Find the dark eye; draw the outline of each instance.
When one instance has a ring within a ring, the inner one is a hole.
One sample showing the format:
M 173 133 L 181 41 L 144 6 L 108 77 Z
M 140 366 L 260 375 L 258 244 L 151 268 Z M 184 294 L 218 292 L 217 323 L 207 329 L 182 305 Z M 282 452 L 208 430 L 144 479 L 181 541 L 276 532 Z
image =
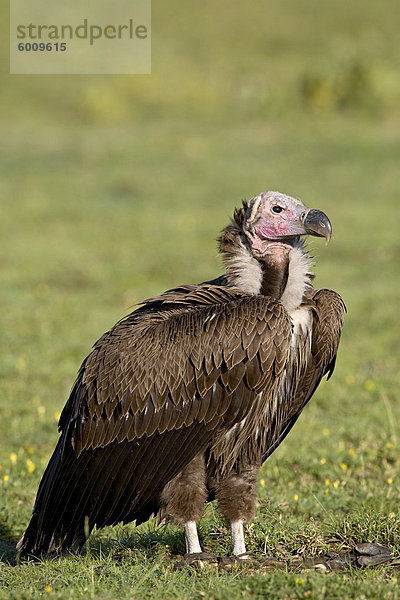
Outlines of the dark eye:
M 281 206 L 277 205 L 276 205 L 272 207 L 272 211 L 275 213 L 280 213 L 284 210 L 283 209 Z

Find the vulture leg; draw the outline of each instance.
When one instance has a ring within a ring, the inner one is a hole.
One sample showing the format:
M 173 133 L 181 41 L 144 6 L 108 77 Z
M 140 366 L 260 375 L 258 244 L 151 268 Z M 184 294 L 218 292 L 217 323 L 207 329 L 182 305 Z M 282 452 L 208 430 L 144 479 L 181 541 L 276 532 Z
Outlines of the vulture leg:
M 218 501 L 220 509 L 226 518 L 230 521 L 232 538 L 233 554 L 246 559 L 246 551 L 244 539 L 243 523 L 250 521 L 254 514 L 256 497 L 256 487 L 259 469 L 259 465 L 247 465 L 245 469 L 240 469 L 238 465 L 231 473 L 217 481 L 215 485 L 215 495 Z
M 184 526 L 185 531 L 186 551 L 187 554 L 201 553 L 202 551 L 199 540 L 198 535 L 196 523 L 195 521 L 188 521 Z
M 161 506 L 160 517 L 162 518 L 166 516 L 172 519 L 176 524 L 184 526 L 185 530 L 186 550 L 188 554 L 197 553 L 202 553 L 197 532 L 196 521 L 201 518 L 207 498 L 208 494 L 205 483 L 205 470 L 204 455 L 201 454 L 196 457 L 173 479 L 165 486 L 161 494 Z
M 244 537 L 243 520 L 238 520 L 236 521 L 231 521 L 231 534 L 232 538 L 233 554 L 236 556 L 241 556 L 241 558 L 247 558 L 246 554 L 246 550 Z

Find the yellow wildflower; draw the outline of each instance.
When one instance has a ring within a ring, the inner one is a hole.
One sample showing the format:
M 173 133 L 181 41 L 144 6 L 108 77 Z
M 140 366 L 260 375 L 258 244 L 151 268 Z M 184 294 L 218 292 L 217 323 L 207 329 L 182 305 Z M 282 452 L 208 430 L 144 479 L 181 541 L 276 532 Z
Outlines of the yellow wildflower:
M 11 452 L 9 456 L 10 461 L 13 465 L 14 464 L 17 462 L 17 454 L 15 452 Z
M 27 459 L 26 461 L 27 469 L 28 473 L 32 473 L 35 471 L 36 467 L 35 463 L 30 459 Z
M 260 479 L 260 482 L 259 482 L 262 487 L 266 486 L 265 485 L 265 481 L 264 479 Z
M 325 494 L 329 494 L 330 493 L 330 489 L 327 487 L 325 490 Z
M 294 494 L 293 496 L 293 500 L 296 501 L 298 501 L 299 497 L 298 494 Z
M 348 450 L 348 454 L 351 456 L 355 456 L 356 452 L 355 449 L 351 448 Z
M 56 421 L 59 421 L 61 414 L 61 412 L 59 411 L 57 411 L 53 413 L 53 416 Z
M 389 442 L 386 444 L 386 448 L 389 449 L 393 448 L 393 444 L 390 442 Z
M 330 484 L 330 480 L 331 479 L 327 478 L 325 480 L 325 486 L 329 486 Z
M 348 465 L 345 463 L 341 463 L 340 466 L 341 469 L 345 471 L 346 470 L 348 469 Z
M 326 427 L 325 426 L 322 430 L 322 434 L 325 436 L 329 436 L 330 434 L 330 429 Z
M 34 454 L 34 450 L 33 448 L 29 446 L 26 451 L 28 455 L 32 455 Z
M 302 585 L 304 583 L 304 579 L 300 578 L 296 578 L 295 583 L 299 585 Z
M 3 477 L 3 480 L 6 484 L 9 480 L 9 475 L 7 474 L 6 473 Z
M 392 479 L 391 477 L 387 479 L 387 482 L 390 486 L 393 482 L 393 477 Z
M 364 389 L 368 391 L 372 391 L 375 387 L 375 383 L 370 379 L 369 379 L 365 381 L 364 385 Z
M 333 485 L 333 486 L 336 490 L 339 486 L 339 481 L 337 480 L 335 480 L 332 485 Z
M 49 585 L 48 584 L 45 588 L 45 592 L 49 593 L 52 592 L 52 587 Z
M 326 457 L 325 459 L 324 457 L 320 459 L 320 463 L 322 464 L 326 464 Z

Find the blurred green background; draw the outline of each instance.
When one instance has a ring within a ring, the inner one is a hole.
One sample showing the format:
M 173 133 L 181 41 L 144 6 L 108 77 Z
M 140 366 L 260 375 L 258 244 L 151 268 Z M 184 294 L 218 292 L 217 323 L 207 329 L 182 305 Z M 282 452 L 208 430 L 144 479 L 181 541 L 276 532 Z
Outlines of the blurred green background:
M 314 475 L 310 465 L 327 456 L 339 482 L 349 449 L 354 450 L 354 479 L 347 474 L 342 497 L 327 508 L 347 515 L 350 501 L 378 498 L 381 509 L 398 496 L 400 467 L 397 456 L 399 363 L 400 83 L 399 2 L 273 0 L 242 3 L 225 0 L 183 3 L 152 0 L 152 75 L 142 76 L 8 76 L 8 9 L 1 4 L 0 158 L 0 309 L 0 470 L 0 533 L 6 540 L 21 533 L 27 522 L 39 478 L 57 438 L 56 421 L 80 364 L 94 340 L 140 300 L 179 284 L 208 280 L 221 272 L 214 239 L 241 201 L 269 188 L 300 197 L 306 205 L 326 211 L 334 226 L 334 237 L 328 248 L 314 240 L 317 284 L 340 292 L 349 308 L 334 380 L 320 390 L 295 429 L 265 468 L 277 505 L 294 493 L 284 485 L 278 465 L 300 461 L 303 473 L 311 469 L 304 489 L 314 493 L 327 474 Z M 305 502 L 299 520 L 319 511 Z M 336 458 L 337 447 L 346 457 Z

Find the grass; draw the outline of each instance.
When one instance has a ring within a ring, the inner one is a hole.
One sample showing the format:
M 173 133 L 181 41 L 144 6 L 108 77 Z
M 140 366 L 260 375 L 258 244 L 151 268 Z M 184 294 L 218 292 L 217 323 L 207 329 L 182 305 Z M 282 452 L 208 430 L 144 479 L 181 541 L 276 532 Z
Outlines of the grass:
M 317 285 L 338 290 L 349 306 L 336 371 L 331 381 L 323 384 L 286 441 L 265 464 L 260 477 L 258 513 L 246 532 L 249 550 L 257 555 L 288 559 L 351 548 L 356 542 L 369 541 L 389 545 L 397 557 L 400 550 L 398 500 L 400 484 L 399 435 L 398 255 L 399 193 L 398 33 L 394 17 L 398 8 L 394 0 L 368 5 L 362 2 L 302 3 L 287 0 L 233 7 L 226 2 L 184 8 L 179 3 L 153 3 L 153 75 L 146 77 L 25 77 L 2 75 L 0 157 L 0 264 L 2 280 L 0 291 L 2 346 L 0 366 L 0 598 L 207 598 L 399 598 L 397 566 L 329 573 L 238 568 L 229 573 L 211 569 L 200 573 L 178 562 L 185 545 L 181 529 L 170 526 L 158 530 L 154 523 L 103 530 L 92 535 L 87 555 L 15 566 L 15 541 L 26 527 L 40 477 L 57 439 L 57 419 L 80 364 L 96 339 L 140 300 L 178 284 L 206 280 L 221 271 L 214 240 L 240 200 L 269 188 L 300 196 L 307 205 L 324 210 L 334 223 L 334 238 L 328 249 L 315 240 Z M 229 531 L 214 503 L 208 507 L 199 528 L 205 550 L 229 555 Z

